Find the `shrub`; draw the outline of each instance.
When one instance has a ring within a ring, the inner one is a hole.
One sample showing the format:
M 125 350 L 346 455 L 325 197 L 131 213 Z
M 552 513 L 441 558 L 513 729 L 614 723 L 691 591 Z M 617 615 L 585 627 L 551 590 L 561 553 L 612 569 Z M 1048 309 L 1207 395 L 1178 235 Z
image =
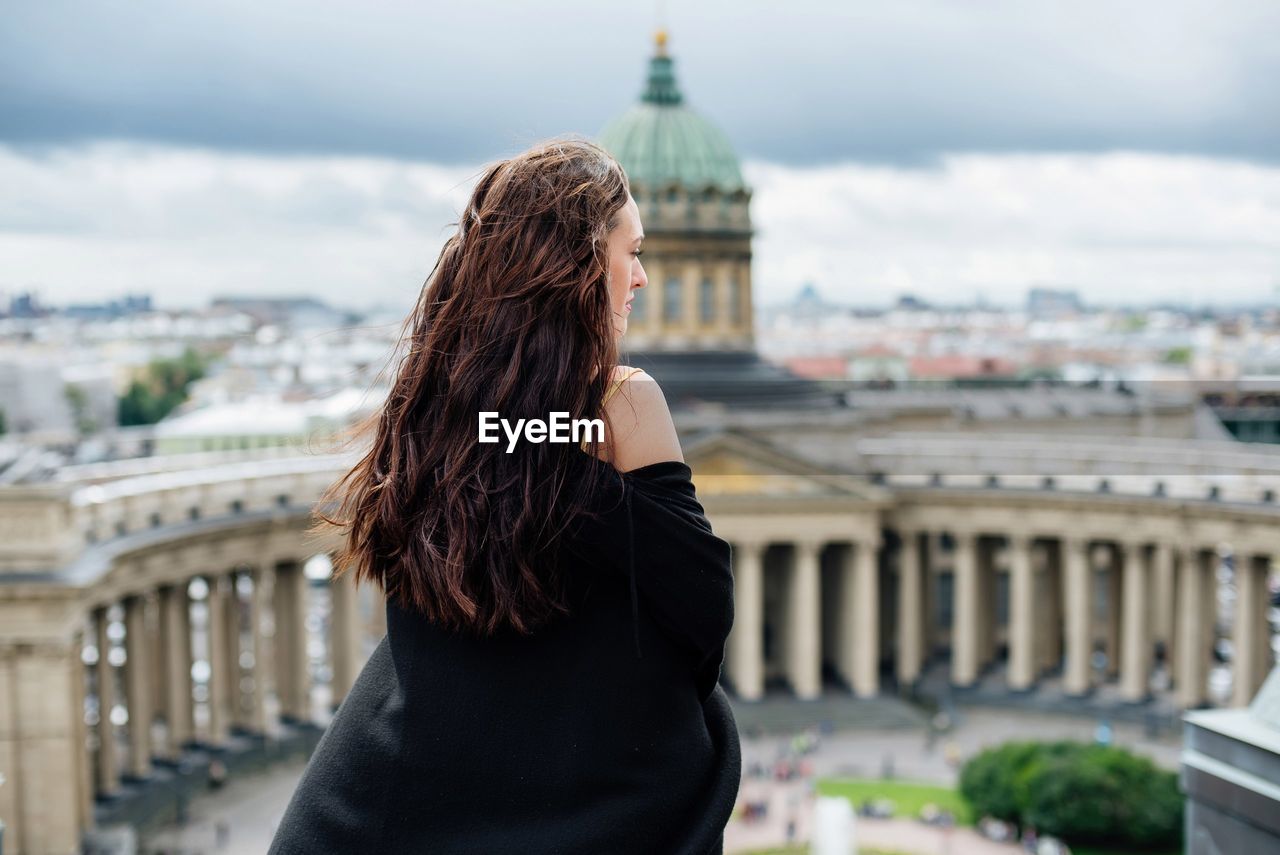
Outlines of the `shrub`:
M 1023 826 L 1030 825 L 1071 842 L 1111 845 L 1123 844 L 1136 849 L 1177 846 L 1182 838 L 1183 797 L 1178 791 L 1176 773 L 1160 771 L 1149 759 L 1132 754 L 1124 749 L 1068 742 L 1043 743 L 1013 742 L 980 753 L 969 761 L 961 772 L 960 791 L 977 816 L 986 814 Z
M 984 751 L 968 761 L 962 769 L 959 781 L 960 792 L 972 808 L 975 818 L 988 815 L 1009 822 L 1018 822 L 1020 812 L 1015 785 L 1016 777 L 1036 756 L 1041 746 L 1032 742 L 1009 742 L 998 747 Z
M 1124 795 L 1120 782 L 1103 767 L 1084 758 L 1081 751 L 1037 757 L 1019 780 L 1019 799 L 1022 823 L 1032 825 L 1039 830 L 1073 842 L 1109 843 L 1117 841 L 1123 832 L 1122 803 Z

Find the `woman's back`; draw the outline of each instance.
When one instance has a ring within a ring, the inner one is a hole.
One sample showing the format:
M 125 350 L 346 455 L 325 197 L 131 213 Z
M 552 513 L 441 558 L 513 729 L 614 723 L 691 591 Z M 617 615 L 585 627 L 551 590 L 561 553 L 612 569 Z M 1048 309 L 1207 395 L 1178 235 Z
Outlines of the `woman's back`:
M 318 746 L 273 844 L 271 852 L 404 852 L 719 853 L 723 829 L 735 801 L 740 772 L 736 729 L 722 690 L 715 684 L 732 615 L 727 546 L 700 524 L 686 464 L 668 460 L 627 474 L 632 513 L 620 508 L 570 542 L 563 562 L 571 582 L 572 614 L 529 637 L 506 633 L 482 640 L 452 634 L 393 604 L 388 606 L 388 631 Z M 643 655 L 634 652 L 626 566 L 633 560 L 642 598 L 636 627 Z M 629 523 L 639 537 L 667 543 L 636 546 L 632 556 L 620 550 Z M 721 578 L 681 585 L 679 576 L 717 568 Z M 683 553 L 698 566 L 661 567 L 664 556 Z M 583 471 L 602 464 L 582 454 Z

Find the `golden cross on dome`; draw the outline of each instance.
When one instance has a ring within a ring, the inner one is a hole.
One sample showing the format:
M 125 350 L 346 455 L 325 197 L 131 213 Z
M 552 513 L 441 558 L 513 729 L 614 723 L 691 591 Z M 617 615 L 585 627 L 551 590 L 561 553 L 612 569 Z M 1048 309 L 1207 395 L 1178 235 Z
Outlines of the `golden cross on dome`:
M 655 38 L 656 54 L 660 56 L 666 56 L 666 45 L 668 38 L 668 34 L 665 25 L 665 4 L 664 0 L 657 0 L 656 9 L 657 28 L 655 34 Z

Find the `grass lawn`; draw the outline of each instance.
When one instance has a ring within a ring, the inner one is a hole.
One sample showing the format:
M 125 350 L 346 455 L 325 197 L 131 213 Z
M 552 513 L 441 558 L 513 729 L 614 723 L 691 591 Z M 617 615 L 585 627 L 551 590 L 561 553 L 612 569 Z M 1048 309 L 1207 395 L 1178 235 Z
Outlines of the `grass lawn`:
M 896 816 L 915 820 L 924 805 L 931 803 L 952 813 L 960 825 L 973 825 L 973 819 L 968 805 L 956 790 L 942 786 L 893 780 L 822 778 L 817 781 L 817 792 L 821 795 L 846 797 L 852 801 L 855 809 L 866 799 L 885 798 L 894 802 Z

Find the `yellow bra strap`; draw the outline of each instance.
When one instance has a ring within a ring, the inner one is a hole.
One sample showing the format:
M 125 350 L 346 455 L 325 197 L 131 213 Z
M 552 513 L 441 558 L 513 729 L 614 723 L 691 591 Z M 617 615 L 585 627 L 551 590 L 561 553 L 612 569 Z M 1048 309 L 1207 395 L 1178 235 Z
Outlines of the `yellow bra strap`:
M 623 377 L 612 382 L 607 390 L 602 403 L 607 403 L 619 390 L 623 382 L 641 372 L 642 369 L 636 368 L 630 368 L 627 374 Z
M 602 403 L 607 403 L 619 390 L 622 382 L 640 373 L 642 369 L 636 368 L 631 368 L 625 376 L 612 382 L 607 390 Z M 581 444 L 582 450 L 586 451 L 588 444 L 585 438 Z

